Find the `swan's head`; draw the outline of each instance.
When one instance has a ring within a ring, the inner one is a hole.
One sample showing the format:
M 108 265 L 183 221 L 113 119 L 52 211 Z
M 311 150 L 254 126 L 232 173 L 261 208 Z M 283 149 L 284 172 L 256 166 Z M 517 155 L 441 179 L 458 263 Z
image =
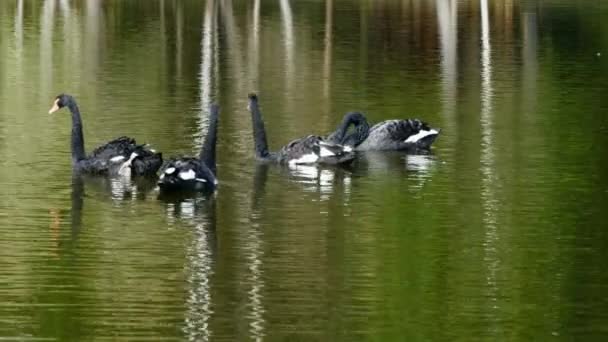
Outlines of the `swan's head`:
M 73 100 L 72 96 L 65 94 L 59 94 L 55 99 L 52 107 L 51 108 L 48 113 L 51 114 L 70 104 Z
M 349 121 L 356 124 L 362 123 L 367 121 L 365 117 L 362 113 L 358 112 L 349 112 L 345 115 L 344 120 L 345 121 Z
M 252 109 L 252 105 L 257 105 L 258 98 L 256 94 L 255 93 L 252 93 L 248 94 L 248 100 L 249 98 L 247 109 L 250 110 Z

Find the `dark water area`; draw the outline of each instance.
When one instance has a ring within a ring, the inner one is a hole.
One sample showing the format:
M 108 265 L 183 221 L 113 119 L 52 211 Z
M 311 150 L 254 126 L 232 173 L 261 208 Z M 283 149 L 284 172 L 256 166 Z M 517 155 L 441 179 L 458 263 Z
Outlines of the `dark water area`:
M 604 1 L 456 1 L 452 0 L 356 1 L 128 1 L 12 0 L 0 3 L 0 340 L 236 340 L 335 341 L 606 340 L 608 336 L 608 46 L 608 3 Z M 162 202 L 153 183 L 73 176 L 70 161 L 70 119 L 67 111 L 46 115 L 56 94 L 73 93 L 82 111 L 87 152 L 116 136 L 129 135 L 152 145 L 166 156 L 197 153 L 205 136 L 209 103 L 218 102 L 222 108 L 217 149 L 219 188 L 214 196 Z M 295 170 L 255 164 L 247 93 L 257 91 L 273 150 L 300 136 L 331 133 L 347 111 L 360 110 L 373 122 L 389 119 L 418 117 L 443 130 L 429 155 L 410 155 L 398 152 L 361 154 L 349 170 L 311 167 Z

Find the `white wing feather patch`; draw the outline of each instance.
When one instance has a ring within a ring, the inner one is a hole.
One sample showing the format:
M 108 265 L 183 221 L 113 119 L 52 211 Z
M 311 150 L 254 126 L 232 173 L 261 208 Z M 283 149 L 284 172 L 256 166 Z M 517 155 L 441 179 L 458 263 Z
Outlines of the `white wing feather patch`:
M 114 163 L 119 162 L 124 160 L 126 158 L 123 156 L 116 156 L 110 159 L 110 161 Z
M 408 137 L 405 141 L 407 143 L 414 143 L 427 136 L 432 135 L 437 135 L 438 133 L 439 132 L 434 129 L 430 129 L 432 130 L 421 130 L 416 134 Z
M 196 175 L 194 171 L 193 170 L 189 170 L 187 171 L 183 171 L 179 173 L 179 177 L 184 180 L 192 180 L 196 178 Z
M 171 168 L 167 168 L 164 173 L 167 174 L 172 174 L 177 170 L 173 167 L 169 167 Z
M 320 146 L 320 156 L 322 157 L 335 156 L 335 153 L 334 153 L 328 149 L 322 146 Z

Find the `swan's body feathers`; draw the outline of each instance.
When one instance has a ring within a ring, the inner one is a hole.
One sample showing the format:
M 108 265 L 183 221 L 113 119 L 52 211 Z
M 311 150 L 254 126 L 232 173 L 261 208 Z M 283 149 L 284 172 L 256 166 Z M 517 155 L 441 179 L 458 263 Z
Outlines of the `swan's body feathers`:
M 98 147 L 91 152 L 87 159 L 96 159 L 105 160 L 110 159 L 117 156 L 123 156 L 127 159 L 133 151 L 136 145 L 136 141 L 133 139 L 125 136 L 114 139 L 103 145 Z
M 193 190 L 198 191 L 213 190 L 218 183 L 214 173 L 200 159 L 189 157 L 182 157 L 167 161 L 160 171 L 161 175 L 158 183 L 161 191 L 176 191 Z
M 388 120 L 377 124 L 372 127 L 367 138 L 355 148 L 358 150 L 396 150 L 419 149 L 428 149 L 438 135 L 439 131 L 428 126 L 428 124 L 418 119 L 408 119 L 406 120 Z
M 261 112 L 259 108 L 257 95 L 253 94 L 249 94 L 249 103 L 248 108 L 251 113 L 253 132 L 255 155 L 256 159 L 261 161 L 276 162 L 283 164 L 287 164 L 291 166 L 309 164 L 338 164 L 351 162 L 354 158 L 354 153 L 351 148 L 346 148 L 342 145 L 329 141 L 324 141 L 322 137 L 312 135 L 292 141 L 277 152 L 269 152 L 265 128 Z
M 310 136 L 292 141 L 278 152 L 278 161 L 282 163 L 286 163 L 292 166 L 297 165 L 315 164 L 319 163 L 326 164 L 338 164 L 348 162 L 354 160 L 354 154 L 351 148 L 347 148 L 342 145 L 330 143 L 325 141 L 319 136 L 310 135 Z

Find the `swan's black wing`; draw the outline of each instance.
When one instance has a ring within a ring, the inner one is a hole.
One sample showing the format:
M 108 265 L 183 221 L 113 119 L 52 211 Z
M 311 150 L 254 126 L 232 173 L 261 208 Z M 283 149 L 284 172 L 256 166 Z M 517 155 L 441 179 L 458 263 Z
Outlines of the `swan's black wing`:
M 87 159 L 108 160 L 114 157 L 121 156 L 128 158 L 135 149 L 136 145 L 135 139 L 124 136 L 113 140 L 109 142 L 104 145 L 97 147 L 90 155 Z
M 217 186 L 218 182 L 212 171 L 202 162 L 195 158 L 186 157 L 168 160 L 163 166 L 160 171 L 159 186 L 162 191 L 197 191 L 214 190 Z
M 369 135 L 365 141 L 356 148 L 359 150 L 395 150 L 418 149 L 424 149 L 429 148 L 432 143 L 438 135 L 440 131 L 430 127 L 427 123 L 417 119 L 409 119 L 405 120 L 388 120 L 377 124 L 372 127 Z
M 162 153 L 157 152 L 149 147 L 148 145 L 138 145 L 134 151 L 138 155 L 132 162 L 131 167 L 133 174 L 140 176 L 148 176 L 155 175 L 161 166 L 163 161 L 162 157 Z

